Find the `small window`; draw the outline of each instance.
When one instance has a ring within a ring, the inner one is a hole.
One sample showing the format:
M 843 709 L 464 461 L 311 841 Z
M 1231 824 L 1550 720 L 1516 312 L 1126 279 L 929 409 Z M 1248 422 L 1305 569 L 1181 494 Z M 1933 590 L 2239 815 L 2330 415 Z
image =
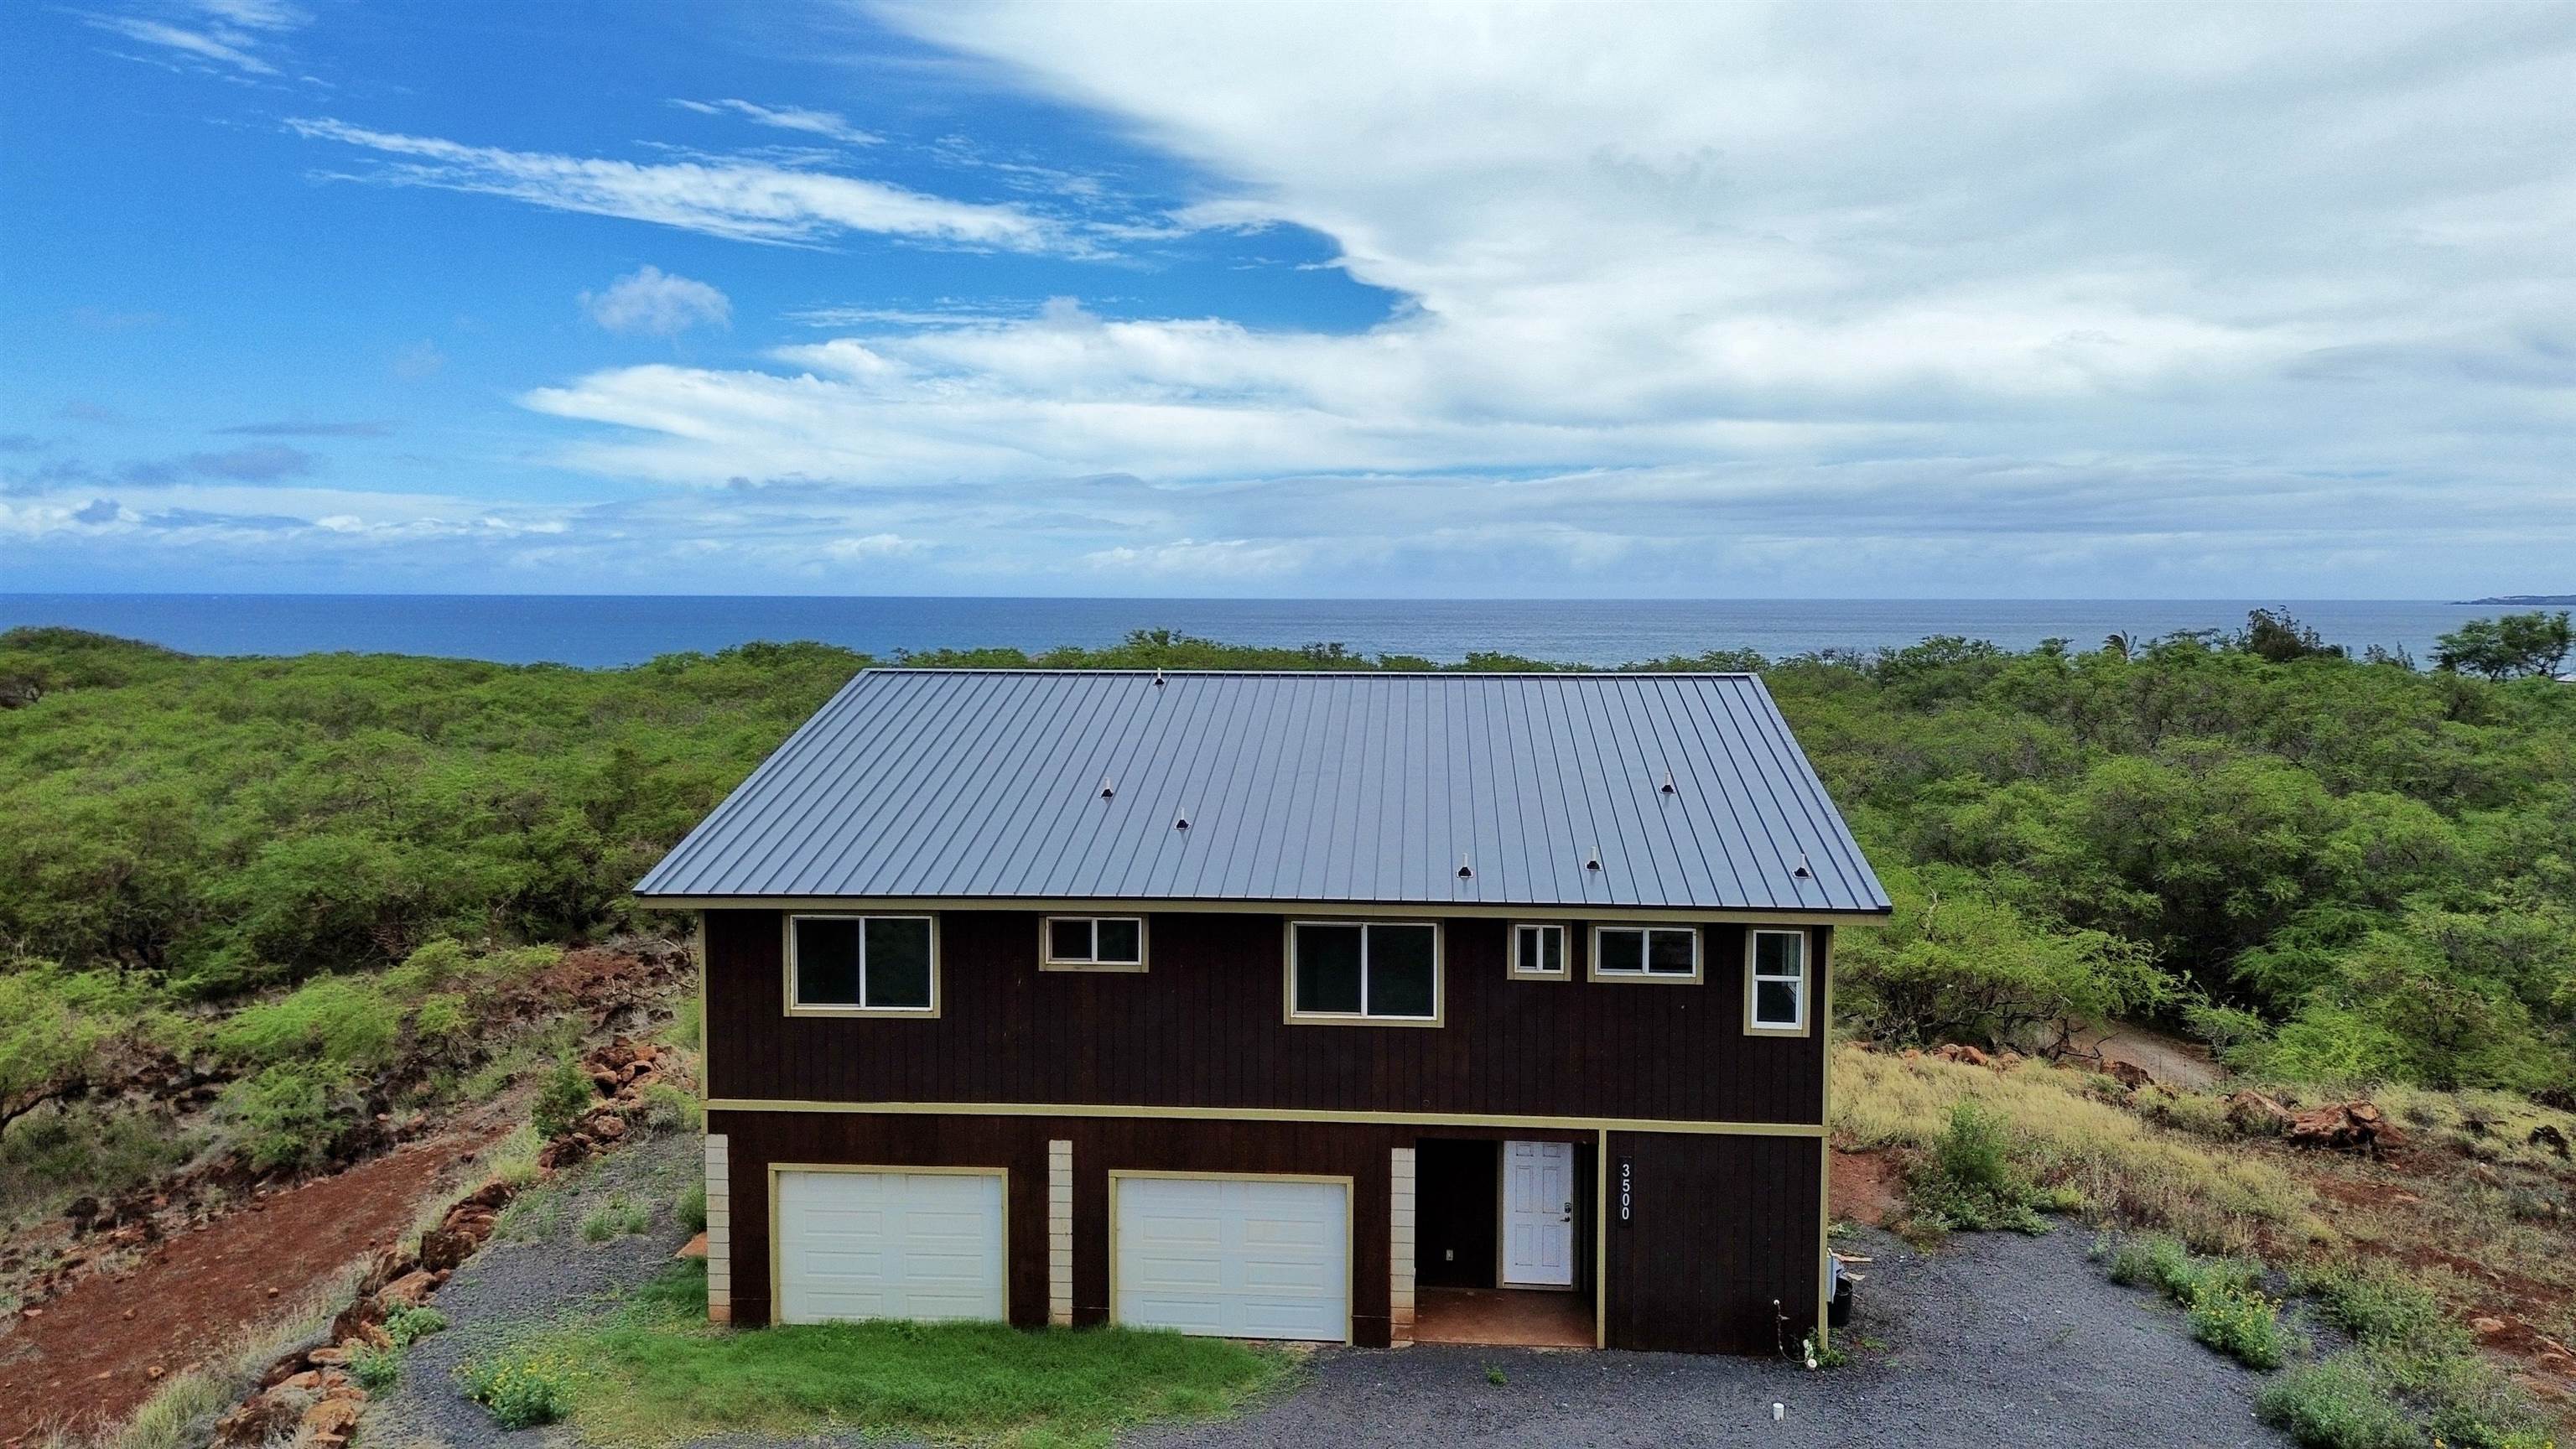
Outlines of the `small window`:
M 1561 980 L 1566 978 L 1566 927 L 1558 924 L 1525 924 L 1514 925 L 1510 976 L 1524 979 Z
M 1439 951 L 1437 928 L 1429 923 L 1295 922 L 1290 927 L 1288 978 L 1290 1018 L 1437 1024 L 1440 1012 Z
M 1043 923 L 1041 968 L 1059 970 L 1137 971 L 1145 970 L 1145 927 L 1141 917 L 1047 917 Z
M 935 924 L 928 916 L 796 916 L 789 919 L 787 968 L 790 1012 L 844 1013 L 937 1014 Z
M 1755 930 L 1750 933 L 1746 1029 L 1756 1031 L 1804 1034 L 1806 1027 L 1806 932 L 1794 930 Z
M 1591 974 L 1595 979 L 1647 980 L 1686 983 L 1701 980 L 1698 929 L 1691 927 L 1604 927 L 1594 928 Z

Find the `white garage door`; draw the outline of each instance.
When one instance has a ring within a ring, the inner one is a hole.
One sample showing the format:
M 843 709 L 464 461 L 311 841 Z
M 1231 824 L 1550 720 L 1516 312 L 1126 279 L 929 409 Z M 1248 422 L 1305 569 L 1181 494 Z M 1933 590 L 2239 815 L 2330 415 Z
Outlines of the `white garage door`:
M 1344 1341 L 1349 1328 L 1349 1204 L 1346 1184 L 1261 1178 L 1227 1179 L 1121 1177 L 1116 1180 L 1113 1317 L 1119 1323 L 1176 1329 L 1187 1334 L 1265 1339 Z
M 869 1318 L 998 1320 L 1006 1317 L 1004 1277 L 1004 1180 L 999 1174 L 808 1171 L 780 1171 L 776 1179 L 780 1300 L 777 1319 L 784 1324 Z

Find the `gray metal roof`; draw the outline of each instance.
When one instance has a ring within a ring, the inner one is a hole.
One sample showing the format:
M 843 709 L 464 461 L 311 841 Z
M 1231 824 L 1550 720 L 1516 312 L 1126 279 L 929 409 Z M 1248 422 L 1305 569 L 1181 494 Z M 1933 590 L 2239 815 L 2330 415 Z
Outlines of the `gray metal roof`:
M 1762 910 L 1886 911 L 1888 900 L 1758 677 L 1720 674 L 1411 674 L 869 669 L 853 679 L 640 882 L 643 897 L 869 897 L 1475 904 Z

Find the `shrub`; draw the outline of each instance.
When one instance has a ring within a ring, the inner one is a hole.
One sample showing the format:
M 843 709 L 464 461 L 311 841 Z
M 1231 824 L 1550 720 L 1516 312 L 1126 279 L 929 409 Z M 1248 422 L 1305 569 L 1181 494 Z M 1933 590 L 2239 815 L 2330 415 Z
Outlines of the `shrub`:
M 532 1123 L 540 1139 L 553 1139 L 569 1131 L 594 1101 L 593 1084 L 581 1068 L 576 1058 L 568 1052 L 559 1056 L 540 1087 L 532 1109 Z
M 351 1072 L 372 1069 L 390 1060 L 396 1038 L 399 1015 L 374 986 L 346 977 L 326 977 L 312 981 L 285 998 L 243 1009 L 215 1034 L 216 1050 L 246 1064 L 278 1063 L 310 1053 Z
M 2255 1401 L 2258 1418 L 2286 1432 L 2307 1449 L 2416 1449 L 2425 1442 L 2421 1433 L 2353 1354 L 2345 1354 L 2300 1367 L 2265 1386 Z
M 380 1392 L 394 1385 L 401 1376 L 401 1356 L 398 1349 L 369 1347 L 361 1348 L 349 1361 L 349 1372 L 356 1382 L 371 1393 Z
M 536 1179 L 539 1171 L 537 1159 L 543 1144 L 531 1124 L 521 1124 L 491 1149 L 486 1160 L 494 1179 L 506 1183 L 514 1189 L 524 1188 Z
M 707 1190 L 703 1181 L 694 1183 L 680 1194 L 676 1204 L 675 1213 L 682 1225 L 693 1234 L 705 1230 L 707 1226 Z
M 422 1042 L 450 1051 L 473 1025 L 463 995 L 450 992 L 431 996 L 422 1001 L 413 1014 L 413 1029 Z
M 2048 1226 L 2035 1208 L 2042 1195 L 2010 1156 L 2004 1122 L 1998 1113 L 1975 1102 L 1962 1100 L 1953 1106 L 1949 1124 L 1911 1180 L 1911 1192 L 1918 1209 L 1939 1226 L 1975 1230 L 2009 1229 L 2029 1233 L 2044 1232 Z
M 302 1168 L 319 1164 L 348 1120 L 342 1101 L 347 1089 L 345 1080 L 328 1068 L 317 1064 L 280 1064 L 269 1066 L 225 1089 L 223 1109 L 236 1125 L 241 1150 L 255 1169 Z
M 694 1094 L 665 1082 L 654 1082 L 643 1094 L 643 1109 L 639 1120 L 646 1130 L 658 1133 L 680 1128 L 696 1131 L 703 1123 L 703 1107 Z
M 406 1348 L 420 1339 L 448 1328 L 448 1319 L 436 1309 L 425 1305 L 408 1305 L 395 1308 L 384 1321 L 383 1328 L 396 1350 Z
M 559 1356 L 506 1350 L 460 1363 L 455 1374 L 467 1398 L 484 1405 L 500 1428 L 513 1430 L 553 1423 L 563 1417 L 570 1407 L 572 1371 L 569 1361 Z

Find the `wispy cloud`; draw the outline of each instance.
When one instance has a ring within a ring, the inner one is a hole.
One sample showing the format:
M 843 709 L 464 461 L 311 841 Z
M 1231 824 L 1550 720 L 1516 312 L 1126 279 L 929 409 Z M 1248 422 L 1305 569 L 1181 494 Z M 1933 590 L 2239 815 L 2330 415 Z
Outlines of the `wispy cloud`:
M 667 273 L 646 264 L 634 272 L 621 277 L 600 293 L 583 292 L 579 300 L 594 322 L 604 330 L 621 334 L 673 337 L 696 326 L 730 327 L 732 311 L 730 301 L 720 289 L 703 282 Z
M 391 159 L 358 179 L 493 195 L 552 209 L 615 216 L 740 240 L 811 244 L 847 234 L 879 234 L 950 245 L 1036 252 L 1089 250 L 1058 225 L 1017 207 L 959 202 L 864 179 L 741 160 L 650 164 L 473 146 L 448 140 L 376 131 L 330 119 L 298 118 L 286 123 L 302 136 L 357 147 Z
M 281 68 L 262 52 L 271 48 L 277 37 L 308 24 L 311 16 L 299 7 L 270 0 L 187 0 L 133 13 L 91 15 L 84 17 L 96 28 L 189 62 L 261 78 L 277 76 Z
M 842 114 L 826 110 L 788 106 L 769 106 L 741 99 L 706 101 L 674 98 L 671 105 L 704 115 L 735 115 L 767 127 L 819 136 L 850 145 L 875 145 L 884 138 L 854 126 Z

